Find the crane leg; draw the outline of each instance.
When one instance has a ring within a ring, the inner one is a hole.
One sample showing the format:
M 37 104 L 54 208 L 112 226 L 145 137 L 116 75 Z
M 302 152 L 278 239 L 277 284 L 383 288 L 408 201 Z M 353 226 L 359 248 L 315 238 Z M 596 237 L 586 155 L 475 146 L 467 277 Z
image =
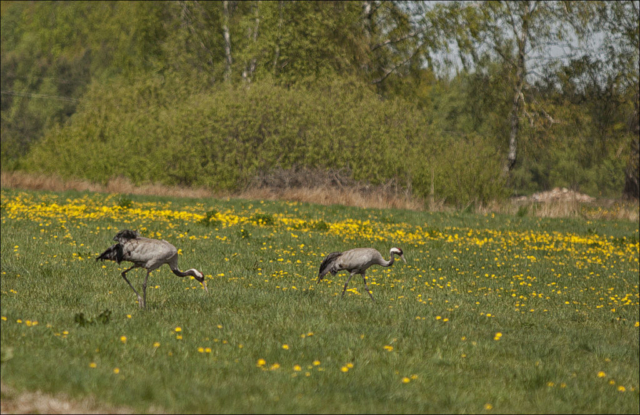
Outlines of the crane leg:
M 135 265 L 130 268 L 122 272 L 121 275 L 124 279 L 129 285 L 137 296 L 138 297 L 138 301 L 141 308 L 144 307 L 144 301 L 143 299 L 135 289 L 128 279 L 126 277 L 126 273 L 135 268 L 137 267 Z
M 365 289 L 373 301 L 375 302 L 375 300 L 370 291 L 368 287 L 366 278 L 365 273 L 360 274 L 362 275 L 364 281 L 364 285 Z
M 347 281 L 344 286 L 343 293 L 342 291 L 342 296 L 340 297 L 343 297 L 347 288 L 349 282 L 351 278 L 352 278 L 355 273 L 351 273 Z
M 151 271 L 147 270 L 147 272 L 144 283 L 143 284 L 143 308 L 146 307 L 146 291 L 149 275 Z

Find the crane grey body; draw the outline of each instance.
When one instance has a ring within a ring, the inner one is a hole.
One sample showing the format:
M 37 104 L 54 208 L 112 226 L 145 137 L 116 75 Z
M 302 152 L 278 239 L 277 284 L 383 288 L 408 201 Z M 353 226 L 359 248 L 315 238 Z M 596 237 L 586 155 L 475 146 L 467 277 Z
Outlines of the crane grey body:
M 377 249 L 369 248 L 357 248 L 342 252 L 334 252 L 327 255 L 320 266 L 317 282 L 318 284 L 328 272 L 333 275 L 342 270 L 346 270 L 350 272 L 350 276 L 344 286 L 342 295 L 343 297 L 351 278 L 356 274 L 361 274 L 363 278 L 365 289 L 373 301 L 375 301 L 368 287 L 365 272 L 372 265 L 380 265 L 384 267 L 392 266 L 394 262 L 394 255 L 397 255 L 406 263 L 402 250 L 394 247 L 390 251 L 390 260 L 386 261 Z
M 199 271 L 195 269 L 190 269 L 184 272 L 180 271 L 178 267 L 178 251 L 172 244 L 164 240 L 159 240 L 142 237 L 137 231 L 123 230 L 118 233 L 113 239 L 116 243 L 103 252 L 96 260 L 111 260 L 115 261 L 119 264 L 123 261 L 132 262 L 134 265 L 121 273 L 122 277 L 130 286 L 138 297 L 138 301 L 141 308 L 146 307 L 146 290 L 149 274 L 163 265 L 168 264 L 174 274 L 180 277 L 192 276 L 202 284 L 206 291 L 208 291 L 203 274 Z M 126 273 L 135 268 L 144 268 L 148 271 L 143 285 L 143 296 L 141 297 L 137 291 L 126 277 Z

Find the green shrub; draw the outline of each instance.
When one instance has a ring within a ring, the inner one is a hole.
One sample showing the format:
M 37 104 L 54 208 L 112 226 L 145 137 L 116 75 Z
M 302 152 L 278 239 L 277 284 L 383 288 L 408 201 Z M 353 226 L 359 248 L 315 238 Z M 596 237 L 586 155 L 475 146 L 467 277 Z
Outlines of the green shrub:
M 30 170 L 105 183 L 112 177 L 125 176 L 135 184 L 157 182 L 168 185 L 204 186 L 217 190 L 237 190 L 247 185 L 253 177 L 263 172 L 302 166 L 313 169 L 346 169 L 352 172 L 353 179 L 377 185 L 393 181 L 421 197 L 427 196 L 431 185 L 431 170 L 436 170 L 436 196 L 457 204 L 488 200 L 502 195 L 504 183 L 500 178 L 498 156 L 492 147 L 476 137 L 444 139 L 432 133 L 422 114 L 412 105 L 400 99 L 382 100 L 366 86 L 355 82 L 337 81 L 314 84 L 313 88 L 295 87 L 288 89 L 265 82 L 252 84 L 250 88 L 221 87 L 206 93 L 180 89 L 176 80 L 143 79 L 133 83 L 115 81 L 107 85 L 92 85 L 70 122 L 63 127 L 51 129 L 40 142 L 33 147 L 24 164 Z

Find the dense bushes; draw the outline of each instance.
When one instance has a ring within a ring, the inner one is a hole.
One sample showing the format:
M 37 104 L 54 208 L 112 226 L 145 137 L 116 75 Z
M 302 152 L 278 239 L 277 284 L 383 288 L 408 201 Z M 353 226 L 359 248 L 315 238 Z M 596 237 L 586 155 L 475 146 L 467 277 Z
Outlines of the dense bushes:
M 348 169 L 356 180 L 378 184 L 393 180 L 423 197 L 429 194 L 433 172 L 436 197 L 454 203 L 465 203 L 471 200 L 486 201 L 500 196 L 502 192 L 497 155 L 477 137 L 450 142 L 431 131 L 421 112 L 405 101 L 398 99 L 383 101 L 375 93 L 355 82 L 341 81 L 315 85 L 313 89 L 301 87 L 284 88 L 264 82 L 241 88 L 220 87 L 209 92 L 199 92 L 175 81 L 158 78 L 134 83 L 119 82 L 92 86 L 68 125 L 50 130 L 24 161 L 24 169 L 104 182 L 116 176 L 124 176 L 136 183 L 155 182 L 233 190 L 245 185 L 256 175 L 276 168 L 287 169 L 297 166 L 312 168 Z

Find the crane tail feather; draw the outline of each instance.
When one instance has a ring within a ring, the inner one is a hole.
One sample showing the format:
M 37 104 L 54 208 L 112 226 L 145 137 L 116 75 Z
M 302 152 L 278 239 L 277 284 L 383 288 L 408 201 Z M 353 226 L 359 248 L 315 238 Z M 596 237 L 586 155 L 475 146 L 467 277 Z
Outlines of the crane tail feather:
M 110 247 L 95 259 L 97 260 L 108 260 L 115 261 L 119 264 L 123 259 L 124 254 L 122 245 L 118 243 Z
M 317 282 L 318 283 L 323 279 L 326 274 L 330 272 L 335 275 L 337 271 L 335 268 L 335 261 L 343 254 L 340 252 L 332 252 L 325 257 L 320 266 Z

